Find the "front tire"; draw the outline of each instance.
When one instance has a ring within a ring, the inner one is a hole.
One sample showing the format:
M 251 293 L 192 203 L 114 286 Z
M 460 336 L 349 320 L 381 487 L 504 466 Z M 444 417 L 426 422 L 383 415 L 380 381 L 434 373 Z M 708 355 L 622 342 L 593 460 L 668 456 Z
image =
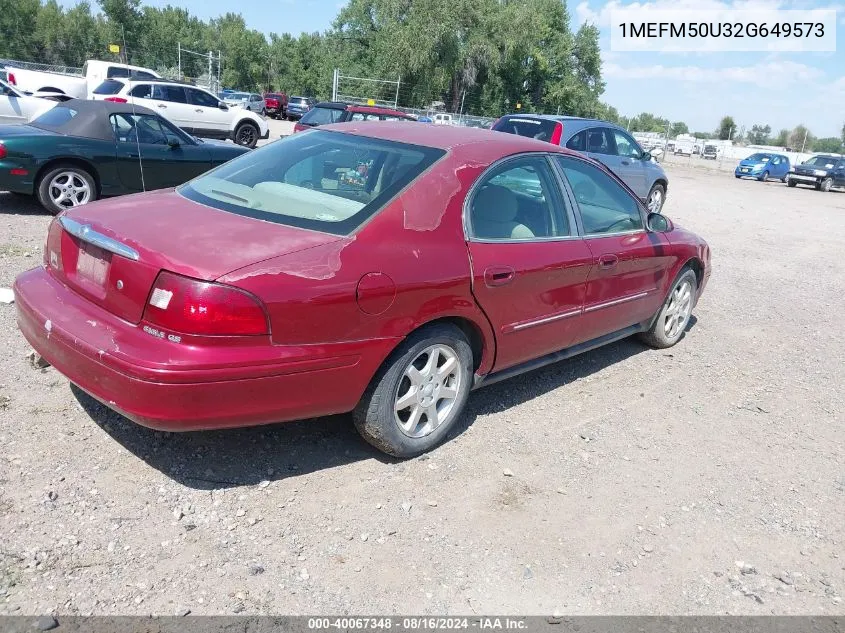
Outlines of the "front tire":
M 253 122 L 242 122 L 237 126 L 234 136 L 234 142 L 237 144 L 251 149 L 256 147 L 259 135 L 259 129 Z
M 473 355 L 467 338 L 459 328 L 450 324 L 438 324 L 425 327 L 411 334 L 387 359 L 368 387 L 353 414 L 354 424 L 365 440 L 383 452 L 399 458 L 410 458 L 431 450 L 443 441 L 462 413 L 472 385 Z
M 641 334 L 642 340 L 650 346 L 659 349 L 664 349 L 675 345 L 682 337 L 690 318 L 695 301 L 695 294 L 697 290 L 697 277 L 691 269 L 685 268 L 678 276 L 652 325 L 649 330 Z
M 788 187 L 795 187 L 797 186 L 797 182 L 795 179 L 789 178 L 787 176 L 786 182 Z
M 760 181 L 765 182 L 767 182 L 769 178 L 769 174 L 768 171 L 764 171 L 762 175 L 760 177 Z
M 95 180 L 88 171 L 75 165 L 61 164 L 53 167 L 43 174 L 37 183 L 36 196 L 39 202 L 46 210 L 55 215 L 68 209 L 84 205 L 97 200 L 98 194 Z
M 826 178 L 821 181 L 819 187 L 820 191 L 827 192 L 831 191 L 832 183 L 832 178 Z
M 650 213 L 660 213 L 665 200 L 665 187 L 659 183 L 655 183 L 651 189 L 647 198 L 646 206 Z

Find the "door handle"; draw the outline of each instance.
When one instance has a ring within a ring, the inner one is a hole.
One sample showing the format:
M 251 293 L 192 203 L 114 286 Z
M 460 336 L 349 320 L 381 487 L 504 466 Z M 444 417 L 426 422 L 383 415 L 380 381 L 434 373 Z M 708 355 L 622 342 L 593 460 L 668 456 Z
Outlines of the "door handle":
M 195 109 L 195 112 L 201 113 L 204 111 L 200 108 L 196 108 L 198 109 Z
M 611 254 L 607 254 L 599 257 L 598 262 L 601 269 L 609 270 L 613 268 L 617 265 L 618 261 L 618 256 Z
M 630 165 L 630 162 L 627 160 L 622 160 L 621 163 L 623 165 Z
M 158 104 L 157 107 L 162 109 L 166 109 L 167 107 L 166 105 L 162 104 Z
M 510 283 L 515 277 L 515 271 L 513 268 L 506 266 L 493 266 L 487 268 L 484 272 L 485 285 L 489 287 L 503 286 Z

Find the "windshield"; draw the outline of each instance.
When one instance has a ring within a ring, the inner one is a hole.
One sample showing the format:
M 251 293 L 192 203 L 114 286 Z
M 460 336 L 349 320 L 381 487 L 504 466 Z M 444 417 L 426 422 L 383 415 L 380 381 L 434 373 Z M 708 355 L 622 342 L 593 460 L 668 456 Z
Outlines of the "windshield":
M 771 156 L 767 154 L 758 153 L 750 156 L 746 159 L 749 162 L 762 163 L 770 161 Z
M 340 235 L 347 235 L 380 209 L 403 188 L 444 154 L 442 150 L 340 133 L 315 130 L 291 136 L 244 155 L 180 187 L 179 192 L 188 199 L 214 208 L 257 219 Z
M 306 113 L 302 118 L 300 122 L 304 125 L 318 126 L 337 122 L 341 121 L 345 111 L 342 109 L 333 108 L 315 107 Z
M 836 162 L 837 158 L 826 156 L 815 156 L 802 163 L 809 166 L 822 167 L 828 169 L 832 168 Z
M 545 119 L 510 117 L 505 117 L 498 122 L 492 129 L 498 131 L 537 139 L 550 142 L 556 126 L 556 121 Z

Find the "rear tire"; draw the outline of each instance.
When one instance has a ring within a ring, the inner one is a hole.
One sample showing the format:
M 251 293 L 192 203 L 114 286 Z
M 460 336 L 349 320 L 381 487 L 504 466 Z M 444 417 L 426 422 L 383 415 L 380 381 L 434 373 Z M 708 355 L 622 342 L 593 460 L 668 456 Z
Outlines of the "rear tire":
M 461 330 L 452 324 L 434 324 L 412 333 L 387 359 L 369 385 L 353 414 L 354 425 L 366 441 L 383 452 L 399 458 L 410 458 L 431 450 L 443 441 L 461 415 L 467 401 L 472 384 L 473 356 L 469 343 Z
M 832 183 L 832 178 L 824 178 L 818 187 L 820 191 L 827 192 L 831 191 Z
M 642 340 L 650 346 L 659 349 L 664 349 L 675 345 L 683 336 L 695 303 L 695 296 L 698 287 L 697 278 L 695 272 L 689 268 L 684 268 L 672 286 L 651 327 L 645 332 L 640 335 Z
M 54 215 L 68 209 L 90 203 L 98 199 L 98 193 L 96 183 L 92 175 L 85 169 L 73 164 L 57 164 L 52 167 L 41 176 L 36 186 L 35 195 L 42 207 Z

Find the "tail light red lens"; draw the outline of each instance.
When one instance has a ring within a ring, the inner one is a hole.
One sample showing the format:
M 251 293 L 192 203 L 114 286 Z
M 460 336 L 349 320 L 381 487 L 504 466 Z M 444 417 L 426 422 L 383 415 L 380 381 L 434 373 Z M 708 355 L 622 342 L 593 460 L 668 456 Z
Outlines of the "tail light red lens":
M 117 103 L 127 103 L 128 101 L 127 99 L 120 97 L 108 97 L 103 100 L 105 101 Z
M 0 159 L 6 158 L 7 156 L 7 150 L 5 146 L 1 142 L 0 145 Z
M 563 132 L 563 124 L 559 122 L 555 124 L 555 128 L 550 139 L 551 144 L 560 145 L 561 140 Z
M 17 85 L 16 76 L 12 73 L 7 73 L 7 82 L 11 85 Z
M 221 284 L 197 280 L 162 270 L 157 278 L 144 311 L 144 320 L 164 329 L 186 334 L 221 336 L 265 335 L 269 333 L 267 317 L 263 306 L 259 300 L 250 294 L 237 288 Z

